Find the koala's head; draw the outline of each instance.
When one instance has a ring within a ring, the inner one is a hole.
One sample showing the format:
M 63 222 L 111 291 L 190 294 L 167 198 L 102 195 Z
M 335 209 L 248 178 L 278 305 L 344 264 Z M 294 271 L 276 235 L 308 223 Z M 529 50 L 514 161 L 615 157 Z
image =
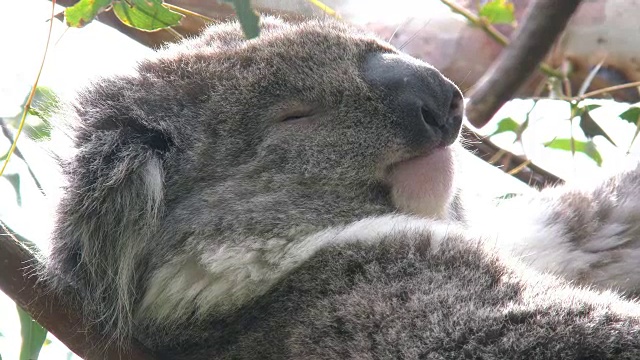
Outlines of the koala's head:
M 396 212 L 438 217 L 444 216 L 453 194 L 453 146 L 460 130 L 463 106 L 461 92 L 432 66 L 408 56 L 376 38 L 342 24 L 312 21 L 293 25 L 263 17 L 261 37 L 246 41 L 236 23 L 209 28 L 205 34 L 160 51 L 156 57 L 139 64 L 136 75 L 110 78 L 95 83 L 80 96 L 75 110 L 80 124 L 74 140 L 78 153 L 67 165 L 68 190 L 60 208 L 60 217 L 54 239 L 52 267 L 101 301 L 119 291 L 115 303 L 129 297 L 139 299 L 142 294 L 128 294 L 138 288 L 141 275 L 174 258 L 176 253 L 207 254 L 245 242 L 258 243 L 261 239 L 288 238 L 373 215 Z M 120 304 L 101 312 L 132 312 L 127 304 Z
M 132 106 L 149 126 L 158 127 L 164 149 L 160 149 L 165 185 L 163 190 L 170 205 L 184 203 L 190 212 L 195 202 L 184 197 L 189 194 L 203 203 L 202 212 L 224 208 L 235 221 L 249 216 L 248 224 L 257 221 L 248 214 L 258 211 L 262 230 L 279 227 L 283 220 L 288 230 L 292 223 L 308 223 L 310 219 L 327 218 L 328 222 L 351 221 L 355 218 L 382 212 L 398 211 L 443 217 L 452 195 L 453 164 L 449 148 L 457 139 L 462 117 L 462 97 L 458 89 L 431 66 L 401 53 L 376 38 L 340 24 L 316 22 L 292 25 L 265 18 L 261 38 L 247 42 L 236 25 L 228 25 L 212 29 L 203 36 L 172 48 L 140 67 L 140 76 L 131 88 L 139 99 Z M 157 89 L 150 94 L 146 87 Z

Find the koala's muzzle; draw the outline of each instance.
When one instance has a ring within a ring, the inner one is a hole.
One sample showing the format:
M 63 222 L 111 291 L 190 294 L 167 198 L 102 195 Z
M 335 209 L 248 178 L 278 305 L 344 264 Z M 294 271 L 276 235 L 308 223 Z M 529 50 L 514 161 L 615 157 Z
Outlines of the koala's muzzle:
M 377 53 L 369 55 L 365 62 L 363 70 L 364 78 L 374 89 L 380 93 L 382 100 L 395 119 L 398 119 L 398 124 L 409 146 L 423 148 L 432 148 L 450 145 L 457 139 L 461 127 L 464 104 L 461 92 L 452 82 L 444 77 L 438 70 L 423 62 L 405 55 L 385 53 Z

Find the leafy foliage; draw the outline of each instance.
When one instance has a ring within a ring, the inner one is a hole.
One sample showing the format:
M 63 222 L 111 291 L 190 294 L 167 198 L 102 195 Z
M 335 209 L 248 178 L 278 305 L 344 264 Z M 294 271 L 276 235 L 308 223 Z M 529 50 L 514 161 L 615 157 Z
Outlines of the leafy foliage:
M 172 11 L 165 7 L 162 0 L 80 0 L 79 2 L 65 10 L 65 16 L 68 26 L 73 27 L 82 27 L 93 21 L 98 14 L 111 8 L 119 19 L 126 25 L 145 31 L 153 31 L 177 25 L 184 16 Z
M 154 31 L 178 25 L 184 16 L 177 12 L 171 10 L 165 6 L 163 0 L 82 0 L 65 10 L 66 24 L 71 27 L 82 27 L 94 20 L 97 15 L 104 11 L 111 9 L 122 23 L 131 27 L 144 31 Z M 222 0 L 233 5 L 246 38 L 251 39 L 259 36 L 259 15 L 252 9 L 251 0 Z
M 578 125 L 587 141 L 582 141 L 578 140 L 573 136 L 569 138 L 557 138 L 542 145 L 552 149 L 567 151 L 574 153 L 578 152 L 583 153 L 593 160 L 598 166 L 602 165 L 603 158 L 593 141 L 594 137 L 601 136 L 616 148 L 618 146 L 611 136 L 592 118 L 591 112 L 602 107 L 600 104 L 584 104 L 584 102 L 574 100 L 566 101 L 570 106 L 571 112 L 568 119 L 571 121 L 575 120 L 579 121 Z M 529 116 L 527 113 L 527 117 L 524 122 L 520 123 L 512 117 L 505 117 L 497 122 L 497 128 L 489 135 L 490 137 L 504 133 L 513 133 L 517 136 L 514 142 L 521 141 L 522 135 L 529 127 Z M 629 107 L 621 113 L 617 115 L 617 118 L 632 124 L 636 127 L 633 138 L 628 147 L 632 146 L 640 132 L 640 106 L 634 105 Z

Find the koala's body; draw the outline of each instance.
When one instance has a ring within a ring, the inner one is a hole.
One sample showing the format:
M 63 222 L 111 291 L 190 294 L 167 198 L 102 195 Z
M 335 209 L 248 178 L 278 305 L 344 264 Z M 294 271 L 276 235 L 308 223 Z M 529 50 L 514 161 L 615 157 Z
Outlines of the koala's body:
M 136 74 L 102 79 L 81 93 L 74 108 L 76 154 L 65 165 L 67 189 L 59 210 L 47 272 L 54 286 L 82 305 L 85 316 L 124 343 L 133 336 L 166 359 L 395 358 L 449 359 L 640 358 L 640 305 L 604 288 L 633 296 L 640 286 L 638 225 L 640 217 L 640 171 L 624 173 L 591 190 L 560 188 L 508 202 L 504 207 L 486 206 L 498 221 L 494 230 L 467 214 L 456 184 L 455 171 L 463 106 L 460 91 L 433 67 L 409 57 L 376 38 L 342 24 L 312 21 L 293 25 L 265 17 L 260 38 L 245 42 L 237 24 L 216 25 L 198 37 L 167 48 L 137 67 Z

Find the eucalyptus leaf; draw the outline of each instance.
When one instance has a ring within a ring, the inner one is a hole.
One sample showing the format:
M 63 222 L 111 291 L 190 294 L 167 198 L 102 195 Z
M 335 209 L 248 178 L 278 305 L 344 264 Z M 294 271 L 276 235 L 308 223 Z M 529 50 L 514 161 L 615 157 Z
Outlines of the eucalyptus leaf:
M 35 115 L 43 121 L 48 122 L 55 111 L 59 109 L 60 100 L 58 96 L 51 88 L 43 86 L 37 86 L 30 108 L 30 114 Z
M 620 118 L 635 125 L 636 126 L 636 130 L 629 146 L 630 149 L 637 137 L 640 132 L 640 107 L 631 107 L 619 115 Z
M 21 326 L 22 343 L 19 360 L 36 360 L 38 356 L 46 338 L 47 332 L 44 328 L 31 318 L 29 314 L 18 307 L 17 308 Z
M 154 31 L 173 26 L 178 25 L 183 17 L 183 15 L 170 10 L 164 6 L 162 0 L 129 0 L 125 1 L 117 1 L 113 3 L 113 10 L 115 14 L 123 24 L 145 31 Z
M 619 115 L 620 118 L 626 121 L 635 125 L 637 125 L 640 117 L 640 107 L 631 107 Z
M 553 149 L 568 151 L 573 151 L 582 153 L 586 155 L 596 162 L 598 166 L 602 166 L 602 157 L 595 145 L 592 141 L 581 141 L 573 139 L 565 138 L 556 138 L 551 141 L 544 144 L 544 146 Z
M 25 133 L 33 140 L 38 141 L 43 141 L 51 139 L 51 133 L 52 127 L 47 123 L 41 123 L 39 124 L 30 126 L 24 129 Z
M 588 139 L 591 139 L 596 136 L 602 136 L 615 146 L 617 146 L 611 138 L 595 121 L 590 115 L 588 110 L 584 109 L 586 110 L 581 114 L 580 119 L 579 125 Z
M 28 113 L 38 118 L 37 120 L 34 119 L 28 120 L 27 126 L 24 127 L 24 132 L 30 138 L 37 141 L 42 140 L 47 140 L 51 138 L 51 132 L 52 128 L 50 124 L 51 117 L 59 107 L 60 101 L 59 97 L 50 88 L 39 86 L 36 90 L 31 106 Z
M 488 20 L 492 24 L 515 24 L 514 4 L 508 0 L 491 0 L 482 5 L 479 10 L 479 15 L 484 18 Z
M 64 12 L 67 25 L 71 27 L 75 27 L 79 28 L 83 27 L 92 21 L 101 12 L 111 5 L 112 0 L 81 0 L 70 7 L 66 8 Z
M 232 4 L 234 8 L 242 29 L 246 39 L 252 39 L 258 37 L 260 33 L 259 22 L 259 16 L 253 9 L 251 5 L 251 0 L 223 0 L 226 2 Z
M 489 136 L 493 136 L 502 133 L 508 132 L 512 132 L 517 134 L 520 127 L 520 123 L 519 125 L 513 118 L 509 117 L 500 120 L 497 125 L 497 129 Z

